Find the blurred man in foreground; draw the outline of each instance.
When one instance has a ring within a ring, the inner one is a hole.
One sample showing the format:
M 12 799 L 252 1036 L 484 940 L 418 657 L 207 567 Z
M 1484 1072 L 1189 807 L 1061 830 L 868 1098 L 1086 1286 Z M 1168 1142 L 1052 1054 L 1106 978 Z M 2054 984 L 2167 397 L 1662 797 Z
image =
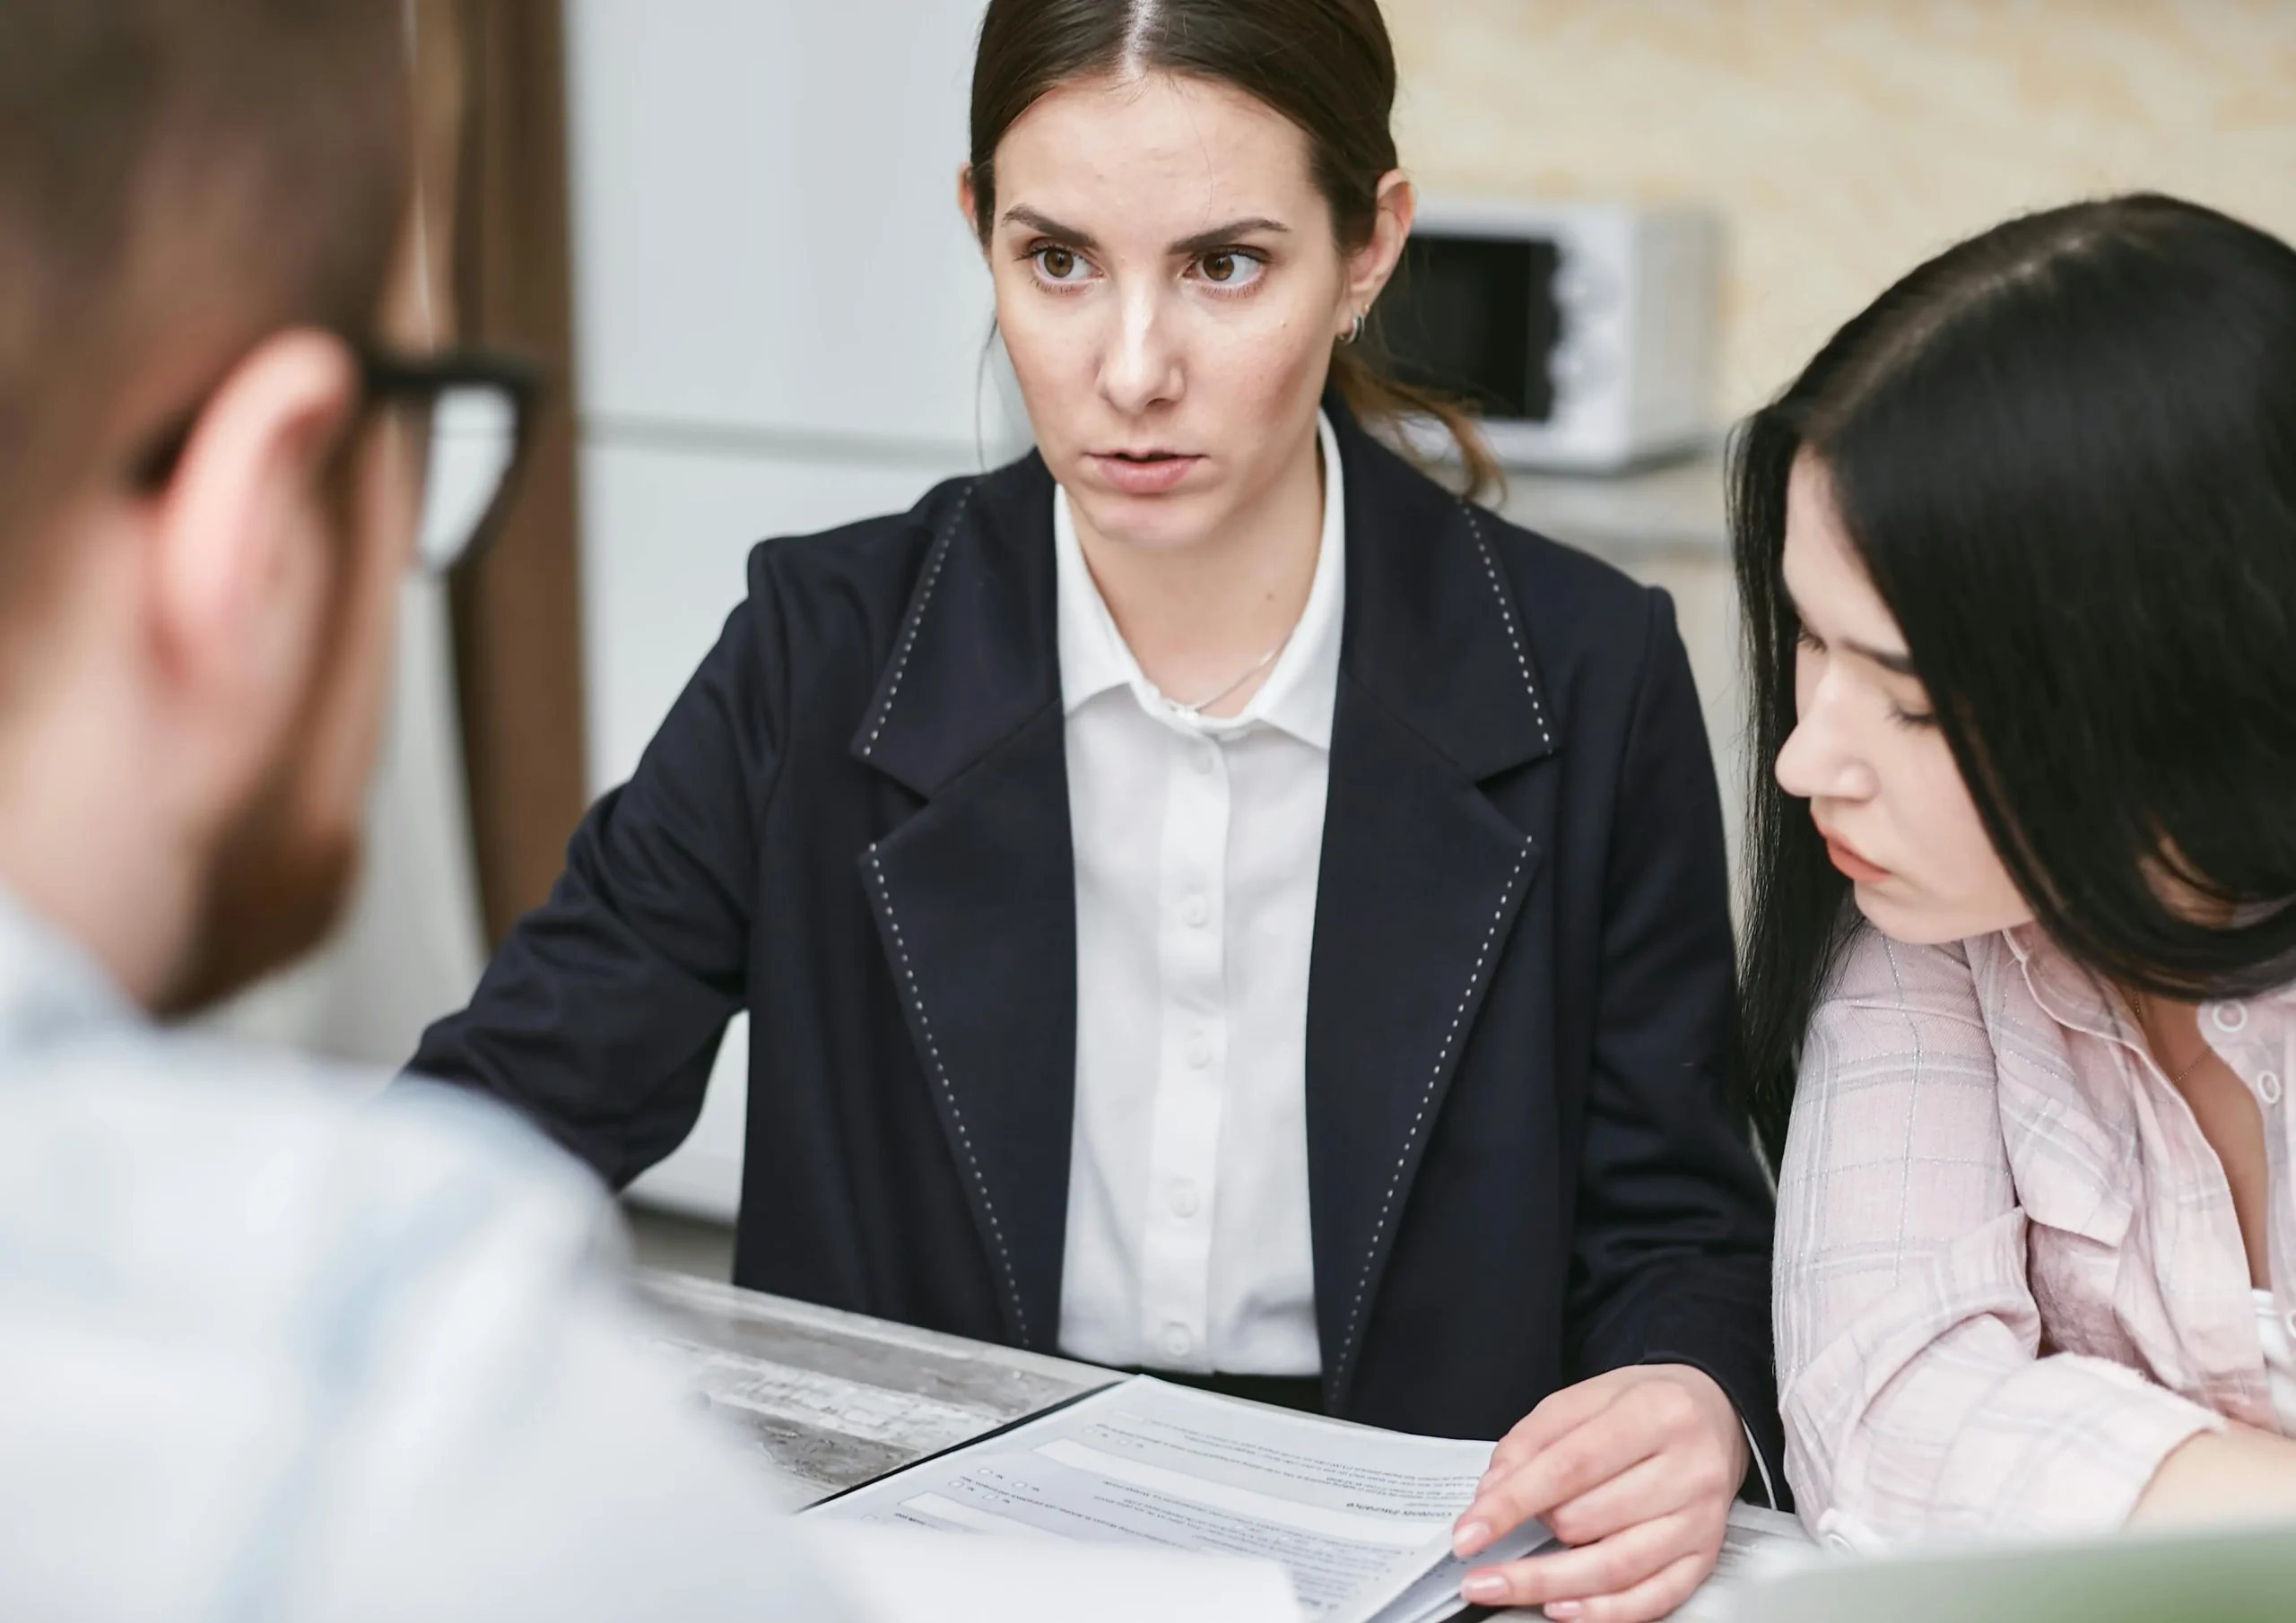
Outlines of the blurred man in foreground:
M 426 288 L 440 246 L 413 225 L 413 13 L 397 0 L 4 0 L 0 30 L 0 1616 L 10 1618 L 824 1618 L 835 1610 L 788 1553 L 755 1468 L 709 1429 L 646 1357 L 593 1252 L 606 1218 L 589 1177 L 492 1110 L 410 1089 L 368 1107 L 310 1065 L 161 1032 L 151 1020 L 196 1009 L 314 943 L 333 918 L 353 866 L 362 794 L 375 754 L 402 570 L 449 562 L 483 528 L 515 460 L 523 384 L 510 369 L 443 349 Z

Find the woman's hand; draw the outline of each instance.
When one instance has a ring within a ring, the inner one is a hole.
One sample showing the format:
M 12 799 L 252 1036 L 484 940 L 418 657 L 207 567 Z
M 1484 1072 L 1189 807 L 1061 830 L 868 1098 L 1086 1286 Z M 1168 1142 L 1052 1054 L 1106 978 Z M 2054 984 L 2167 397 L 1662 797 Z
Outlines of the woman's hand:
M 1570 1549 L 1471 1572 L 1461 1586 L 1465 1599 L 1480 1605 L 1544 1605 L 1548 1617 L 1584 1623 L 1647 1623 L 1677 1609 L 1710 1571 L 1721 1547 L 1729 1507 L 1749 1464 L 1748 1445 L 1738 1415 L 1713 1378 L 1691 1366 L 1658 1364 L 1618 1369 L 1553 1393 L 1500 1441 L 1473 1503 L 1455 1527 L 1455 1551 L 1467 1558 L 1526 1519 L 1537 1517 Z

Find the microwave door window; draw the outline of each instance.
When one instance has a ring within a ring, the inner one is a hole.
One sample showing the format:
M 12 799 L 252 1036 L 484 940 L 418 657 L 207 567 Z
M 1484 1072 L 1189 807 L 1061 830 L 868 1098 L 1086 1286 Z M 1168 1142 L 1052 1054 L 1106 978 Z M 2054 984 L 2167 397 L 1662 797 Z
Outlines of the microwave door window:
M 1550 363 L 1562 328 L 1552 285 L 1560 255 L 1549 239 L 1495 239 L 1415 232 L 1407 244 L 1401 269 L 1384 302 L 1379 339 L 1391 376 L 1468 401 L 1490 416 L 1535 422 L 1550 421 L 1556 403 Z

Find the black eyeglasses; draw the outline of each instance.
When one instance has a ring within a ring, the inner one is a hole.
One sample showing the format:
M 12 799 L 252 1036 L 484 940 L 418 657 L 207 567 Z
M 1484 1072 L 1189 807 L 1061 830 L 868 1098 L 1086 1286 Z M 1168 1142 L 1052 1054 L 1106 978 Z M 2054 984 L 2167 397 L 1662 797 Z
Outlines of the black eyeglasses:
M 467 564 L 481 554 L 500 527 L 530 445 L 540 386 L 539 369 L 515 354 L 462 348 L 429 356 L 390 355 L 354 343 L 366 404 L 403 406 L 427 443 L 422 513 L 417 533 L 416 562 L 426 571 L 442 574 Z M 137 489 L 158 490 L 171 477 L 206 401 L 203 400 L 133 463 L 131 477 Z

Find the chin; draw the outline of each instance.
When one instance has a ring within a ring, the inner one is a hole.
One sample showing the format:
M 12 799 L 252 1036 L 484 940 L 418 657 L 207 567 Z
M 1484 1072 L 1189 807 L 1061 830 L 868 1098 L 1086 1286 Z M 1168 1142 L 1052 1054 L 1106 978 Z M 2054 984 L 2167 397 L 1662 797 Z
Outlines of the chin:
M 1999 909 L 1967 907 L 1924 898 L 1889 895 L 1881 886 L 1860 882 L 1854 886 L 1854 899 L 1860 913 L 1876 930 L 1894 942 L 1915 946 L 1944 945 L 1994 933 L 2030 921 L 2030 913 L 2007 914 Z
M 1186 489 L 1161 495 L 1135 496 L 1079 481 L 1065 484 L 1075 511 L 1099 538 L 1116 544 L 1155 551 L 1178 551 L 1198 543 L 1217 526 L 1220 503 L 1210 490 Z

